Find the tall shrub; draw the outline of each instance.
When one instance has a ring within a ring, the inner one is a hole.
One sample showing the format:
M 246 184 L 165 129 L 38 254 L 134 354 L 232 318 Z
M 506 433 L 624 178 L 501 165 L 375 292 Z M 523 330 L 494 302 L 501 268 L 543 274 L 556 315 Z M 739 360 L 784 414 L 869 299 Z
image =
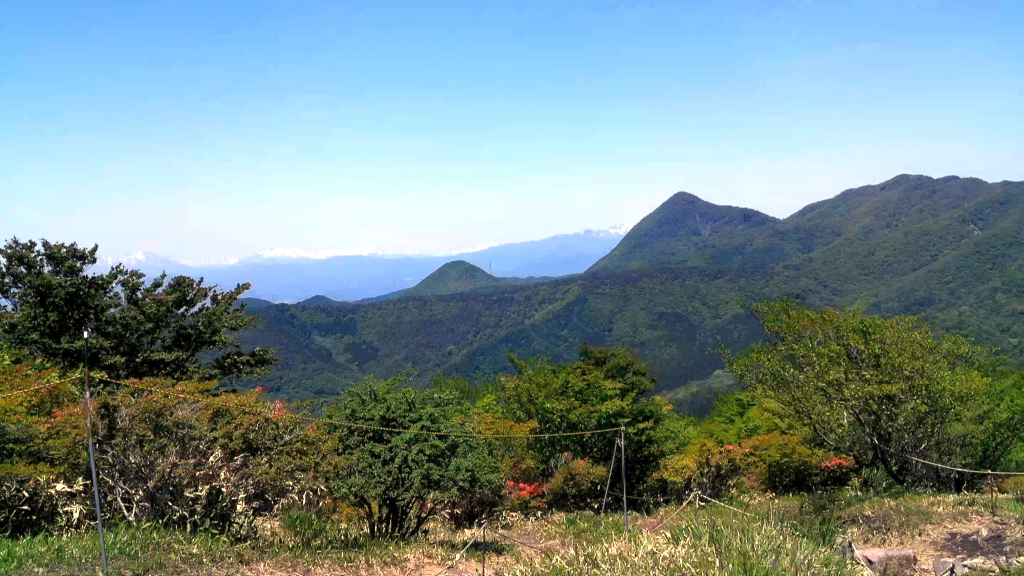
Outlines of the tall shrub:
M 329 485 L 336 496 L 350 499 L 361 512 L 371 535 L 404 538 L 417 534 L 428 519 L 447 507 L 460 503 L 470 496 L 495 489 L 497 481 L 497 464 L 490 456 L 483 440 L 463 435 L 473 432 L 469 422 L 469 406 L 451 394 L 438 390 L 417 391 L 404 387 L 401 379 L 380 380 L 370 377 L 362 385 L 348 390 L 323 410 L 327 418 L 352 425 L 327 425 L 337 440 L 337 450 L 344 461 L 337 475 L 330 479 Z

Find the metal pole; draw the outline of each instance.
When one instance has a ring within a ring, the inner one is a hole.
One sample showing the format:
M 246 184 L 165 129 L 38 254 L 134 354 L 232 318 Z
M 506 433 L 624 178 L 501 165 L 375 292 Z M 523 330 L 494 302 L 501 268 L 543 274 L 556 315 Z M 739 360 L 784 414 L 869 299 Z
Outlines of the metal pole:
M 613 474 L 616 455 L 619 447 L 619 440 L 616 439 L 613 449 L 611 461 L 609 465 L 609 472 L 603 502 L 602 501 L 601 513 L 604 513 L 608 497 L 611 479 Z
M 622 474 L 623 507 L 624 515 L 624 530 L 628 536 L 629 520 L 628 516 L 627 497 L 626 466 L 625 453 L 625 426 L 620 431 L 621 464 Z
M 481 562 L 482 564 L 481 576 L 485 576 L 486 572 L 486 566 L 487 544 L 487 525 L 485 522 L 483 529 L 482 538 L 483 540 L 482 545 L 483 553 Z
M 89 331 L 84 331 L 85 347 L 85 380 L 87 423 L 88 445 L 88 450 L 92 477 L 95 509 L 96 513 L 99 537 L 103 572 L 108 572 L 108 566 L 106 553 L 99 494 L 92 434 L 91 417 L 92 408 L 89 378 L 88 355 L 88 341 Z

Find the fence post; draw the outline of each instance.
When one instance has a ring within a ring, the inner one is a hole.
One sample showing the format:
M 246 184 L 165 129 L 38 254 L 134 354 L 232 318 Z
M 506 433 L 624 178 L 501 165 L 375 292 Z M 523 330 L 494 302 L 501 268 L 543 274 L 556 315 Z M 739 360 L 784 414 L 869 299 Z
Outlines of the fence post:
M 624 529 L 626 534 L 628 535 L 629 523 L 627 499 L 626 465 L 625 446 L 625 427 L 621 427 L 620 432 L 621 464 L 622 474 L 623 511 L 624 513 Z
M 613 474 L 615 461 L 619 446 L 619 441 L 617 438 L 613 448 L 612 457 L 609 466 L 609 472 L 606 484 L 606 489 L 605 491 L 601 509 L 601 513 L 604 513 L 608 497 L 611 479 Z
M 91 420 L 92 407 L 89 377 L 88 354 L 88 342 L 89 332 L 84 330 L 85 352 L 84 373 L 87 420 L 88 450 L 92 477 L 94 500 L 100 544 L 102 567 L 104 573 L 108 573 L 108 566 L 105 545 L 105 540 L 103 528 L 96 467 L 94 453 Z

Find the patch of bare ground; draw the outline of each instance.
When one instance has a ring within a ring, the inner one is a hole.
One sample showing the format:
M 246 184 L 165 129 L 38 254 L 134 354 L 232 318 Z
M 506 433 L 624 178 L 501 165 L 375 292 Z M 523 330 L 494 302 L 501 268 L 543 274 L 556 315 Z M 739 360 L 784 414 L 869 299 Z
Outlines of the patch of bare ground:
M 1019 514 L 1000 508 L 993 511 L 969 499 L 953 496 L 942 496 L 888 501 L 847 511 L 848 534 L 858 546 L 874 546 L 912 550 L 917 558 L 916 574 L 933 574 L 933 560 L 937 558 L 960 560 L 966 562 L 979 560 L 993 567 L 1024 555 L 1024 518 Z

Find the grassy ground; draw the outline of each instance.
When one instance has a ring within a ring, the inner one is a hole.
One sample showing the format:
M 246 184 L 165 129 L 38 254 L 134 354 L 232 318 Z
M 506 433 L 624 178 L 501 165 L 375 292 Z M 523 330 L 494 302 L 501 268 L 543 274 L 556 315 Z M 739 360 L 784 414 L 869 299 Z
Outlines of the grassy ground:
M 116 574 L 291 575 L 363 574 L 433 576 L 453 564 L 447 575 L 479 574 L 486 554 L 487 573 L 517 576 L 679 574 L 765 576 L 786 575 L 861 575 L 864 570 L 846 560 L 841 551 L 848 540 L 860 547 L 911 547 L 918 555 L 923 574 L 934 555 L 968 558 L 985 554 L 1024 555 L 1024 506 L 1009 497 L 992 500 L 982 495 L 873 497 L 844 494 L 734 502 L 735 510 L 715 505 L 664 508 L 647 514 L 633 514 L 629 536 L 624 537 L 621 515 L 557 515 L 533 519 L 511 516 L 493 522 L 484 542 L 480 531 L 454 531 L 438 522 L 420 539 L 402 543 L 369 540 L 350 533 L 343 525 L 296 514 L 269 528 L 258 541 L 238 545 L 207 534 L 182 534 L 151 526 L 113 527 L 108 531 L 108 549 L 112 569 Z M 38 537 L 16 540 L 0 539 L 0 574 L 84 574 L 97 569 L 99 550 L 94 534 L 81 533 L 64 538 Z M 477 536 L 462 558 L 456 555 Z

